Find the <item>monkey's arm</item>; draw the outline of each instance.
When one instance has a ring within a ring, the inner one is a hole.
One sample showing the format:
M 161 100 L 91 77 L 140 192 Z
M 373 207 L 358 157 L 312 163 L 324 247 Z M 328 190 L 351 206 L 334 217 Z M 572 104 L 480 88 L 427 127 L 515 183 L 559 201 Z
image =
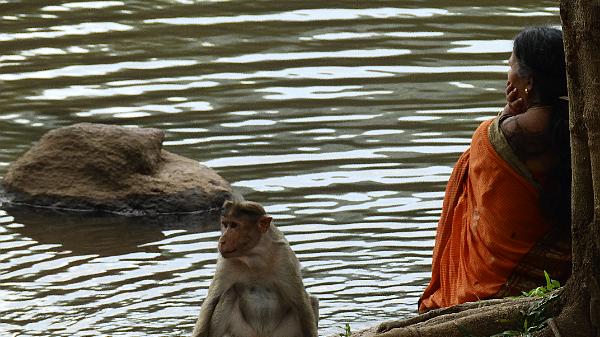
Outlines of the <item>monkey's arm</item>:
M 315 313 L 312 300 L 309 296 L 305 291 L 303 298 L 298 300 L 298 311 L 300 324 L 302 328 L 302 335 L 305 337 L 318 337 L 317 325 L 318 327 L 318 317 L 315 317 Z M 304 290 L 302 286 L 302 291 Z M 318 309 L 318 303 L 317 306 Z
M 199 316 L 196 322 L 192 335 L 192 337 L 209 337 L 209 331 L 212 318 L 216 307 L 219 302 L 222 292 L 222 287 L 218 286 L 219 282 L 215 282 L 220 278 L 218 271 L 214 277 L 209 288 L 208 293 L 201 307 Z
M 304 288 L 299 262 L 289 247 L 286 253 L 288 256 L 286 263 L 281 263 L 280 271 L 289 275 L 285 278 L 289 281 L 283 284 L 283 293 L 288 294 L 288 299 L 297 311 L 303 337 L 317 337 L 318 333 L 317 329 L 318 323 L 318 300 L 313 296 L 307 293 Z
M 315 322 L 315 326 L 317 327 L 318 330 L 319 314 L 319 302 L 317 297 L 313 295 L 309 294 L 308 293 L 310 300 L 311 305 L 311 309 L 312 309 Z
M 196 322 L 192 335 L 192 337 L 208 337 L 210 325 L 214 310 L 219 301 L 219 296 L 215 297 L 207 297 L 203 303 L 201 307 L 200 314 Z

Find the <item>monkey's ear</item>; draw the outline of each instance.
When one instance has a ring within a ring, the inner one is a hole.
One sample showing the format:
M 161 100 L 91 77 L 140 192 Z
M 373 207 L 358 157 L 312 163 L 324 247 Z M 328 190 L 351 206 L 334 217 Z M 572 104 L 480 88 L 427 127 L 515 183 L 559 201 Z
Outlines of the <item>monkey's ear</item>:
M 272 221 L 272 217 L 268 216 L 263 216 L 259 219 L 258 224 L 260 233 L 264 233 L 268 231 L 270 227 Z

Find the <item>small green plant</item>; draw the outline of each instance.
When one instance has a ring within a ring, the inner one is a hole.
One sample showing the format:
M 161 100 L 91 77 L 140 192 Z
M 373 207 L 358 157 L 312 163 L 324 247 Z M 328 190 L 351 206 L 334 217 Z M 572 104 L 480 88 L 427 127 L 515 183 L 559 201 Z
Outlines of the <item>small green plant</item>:
M 548 293 L 559 288 L 561 286 L 559 281 L 551 279 L 549 275 L 546 271 L 544 271 L 544 275 L 546 280 L 546 286 L 541 286 L 526 292 L 522 292 L 523 296 L 533 297 L 542 297 Z
M 503 332 L 492 336 L 493 337 L 506 337 L 511 336 L 532 337 L 534 332 L 539 331 L 546 327 L 547 321 L 546 309 L 550 303 L 557 299 L 559 294 L 554 293 L 552 294 L 546 295 L 536 303 L 530 307 L 525 311 L 521 311 L 522 319 L 523 319 L 522 328 L 518 330 L 512 330 Z
M 343 333 L 340 333 L 339 336 L 342 337 L 350 337 L 351 335 L 351 331 L 350 324 L 348 323 L 346 323 L 345 326 L 340 327 L 342 330 L 343 328 Z
M 544 274 L 546 282 L 546 286 L 541 286 L 526 292 L 522 292 L 522 296 L 531 297 L 538 297 L 543 298 L 533 305 L 525 311 L 521 312 L 523 322 L 521 329 L 507 331 L 491 336 L 494 337 L 505 337 L 514 336 L 529 337 L 533 336 L 533 333 L 542 329 L 547 325 L 546 321 L 547 319 L 545 311 L 548 304 L 558 298 L 558 293 L 548 294 L 553 291 L 560 288 L 560 282 L 552 279 L 545 270 Z

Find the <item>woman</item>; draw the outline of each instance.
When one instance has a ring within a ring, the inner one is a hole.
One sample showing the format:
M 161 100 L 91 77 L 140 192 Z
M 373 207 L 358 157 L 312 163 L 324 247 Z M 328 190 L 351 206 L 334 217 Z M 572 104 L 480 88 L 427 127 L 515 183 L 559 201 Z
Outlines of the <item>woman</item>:
M 476 300 L 517 294 L 545 283 L 543 271 L 548 271 L 551 276 L 564 282 L 570 272 L 570 152 L 568 124 L 568 108 L 564 54 L 561 30 L 547 27 L 525 28 L 516 36 L 510 58 L 506 94 L 507 104 L 499 116 L 481 124 L 474 134 L 470 148 L 461 155 L 448 182 L 433 254 L 432 279 L 419 301 L 419 312 Z

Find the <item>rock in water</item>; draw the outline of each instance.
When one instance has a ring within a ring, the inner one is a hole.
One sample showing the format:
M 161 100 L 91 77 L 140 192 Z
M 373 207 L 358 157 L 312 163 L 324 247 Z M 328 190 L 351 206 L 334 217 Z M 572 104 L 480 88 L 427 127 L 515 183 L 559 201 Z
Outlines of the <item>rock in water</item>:
M 100 124 L 82 123 L 53 130 L 45 134 L 36 145 L 10 166 L 2 182 L 9 205 L 29 205 L 62 209 L 101 211 L 129 215 L 149 215 L 167 213 L 184 213 L 204 211 L 221 206 L 225 199 L 231 198 L 233 193 L 230 184 L 211 169 L 193 160 L 162 150 L 163 131 L 151 128 L 129 128 Z

